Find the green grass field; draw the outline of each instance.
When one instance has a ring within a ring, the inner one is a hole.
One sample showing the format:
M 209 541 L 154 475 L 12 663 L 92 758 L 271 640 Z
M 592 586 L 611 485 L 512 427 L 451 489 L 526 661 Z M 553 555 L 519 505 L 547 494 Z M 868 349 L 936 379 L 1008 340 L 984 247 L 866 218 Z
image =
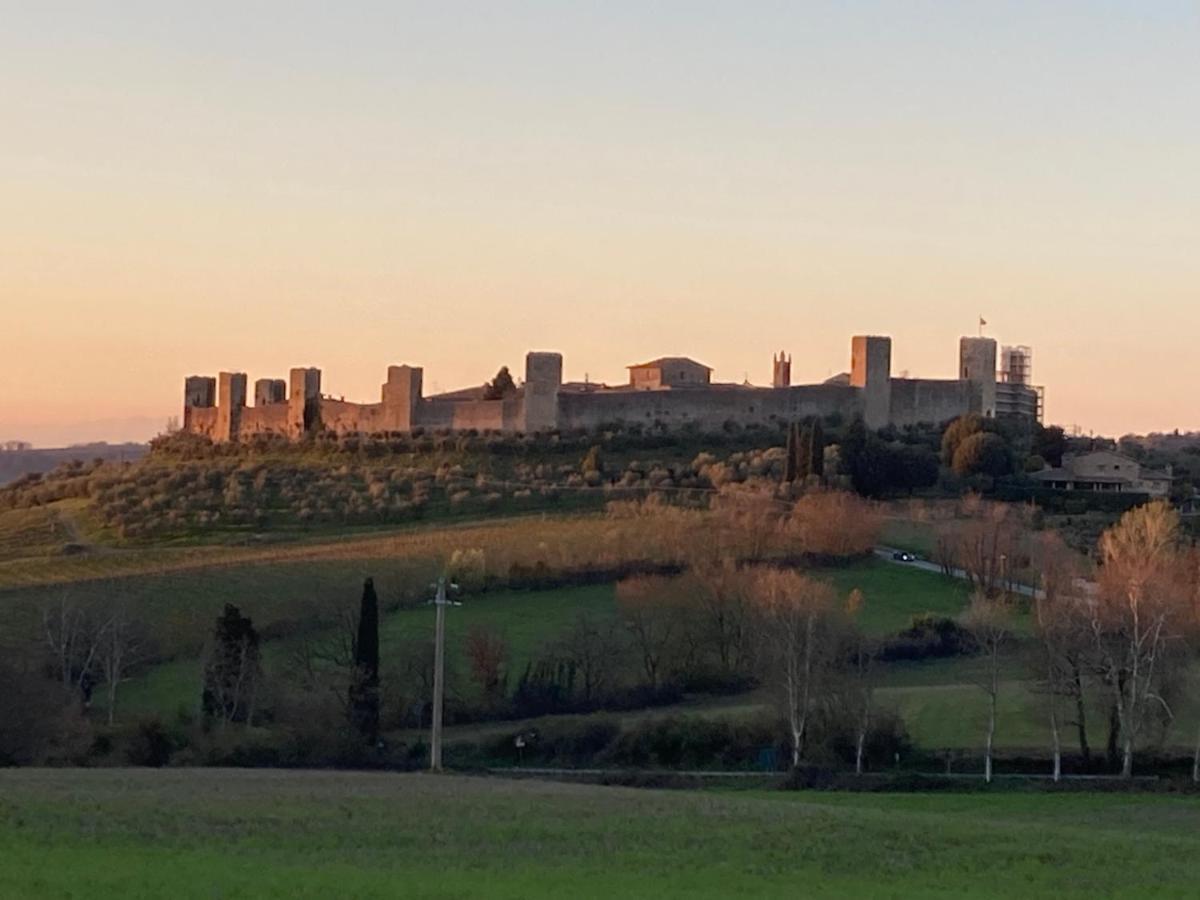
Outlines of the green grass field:
M 473 628 L 485 628 L 504 636 L 511 652 L 509 670 L 516 675 L 583 612 L 598 621 L 616 619 L 615 587 L 611 584 L 555 590 L 490 592 L 465 598 L 462 606 L 451 609 L 447 619 L 447 639 L 452 665 L 464 669 L 462 654 L 466 634 Z M 966 601 L 965 587 L 935 575 L 873 559 L 845 568 L 823 570 L 817 574 L 832 581 L 842 598 L 857 587 L 867 596 L 862 625 L 872 634 L 885 635 L 906 628 L 914 613 L 932 612 L 949 616 L 959 613 Z M 355 599 L 362 576 L 376 571 L 367 561 L 323 560 L 272 566 L 238 566 L 206 573 L 203 581 L 211 595 L 238 603 L 258 621 L 260 604 L 273 610 L 339 592 L 348 603 Z M 172 714 L 181 707 L 192 709 L 198 701 L 200 665 L 192 656 L 158 666 L 124 686 L 119 701 L 124 712 Z M 381 647 L 385 660 L 412 640 L 432 640 L 433 616 L 431 608 L 417 605 L 385 614 L 381 624 Z M 164 621 L 186 633 L 194 633 L 204 625 L 196 618 L 202 613 L 214 616 L 213 602 L 197 598 L 174 611 L 163 609 Z M 160 597 L 165 604 L 173 595 L 165 576 L 146 576 L 138 588 L 149 598 Z M 268 671 L 281 665 L 295 640 L 284 639 L 266 643 L 264 663 Z M 385 587 L 399 580 L 394 561 L 375 560 L 391 577 L 383 581 Z
M 1200 881 L 1200 808 L 1191 797 L 1016 793 L 941 795 L 787 793 L 755 791 L 661 791 L 446 776 L 237 770 L 13 770 L 0 773 L 0 896 L 113 898 L 556 897 L 903 896 L 940 897 L 1187 897 Z

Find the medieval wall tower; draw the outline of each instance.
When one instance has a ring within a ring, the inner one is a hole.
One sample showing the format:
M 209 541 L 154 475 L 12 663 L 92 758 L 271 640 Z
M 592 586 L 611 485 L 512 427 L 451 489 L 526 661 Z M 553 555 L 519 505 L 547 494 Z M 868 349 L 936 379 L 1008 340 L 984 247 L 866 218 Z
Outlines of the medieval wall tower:
M 409 431 L 416 424 L 417 408 L 421 404 L 423 393 L 423 368 L 406 365 L 388 366 L 387 381 L 382 387 L 383 423 L 384 429 L 390 431 Z
M 860 336 L 853 336 L 850 381 L 851 386 L 861 388 L 863 395 L 863 418 L 866 425 L 873 429 L 883 428 L 890 422 L 891 412 L 891 338 L 881 336 Z
M 298 438 L 313 430 L 319 422 L 321 377 L 320 368 L 291 368 L 289 375 L 287 430 L 289 437 Z
M 959 364 L 959 378 L 972 386 L 971 410 L 986 418 L 993 418 L 996 413 L 997 342 L 993 338 L 977 337 L 964 337 L 960 339 Z
M 254 406 L 259 407 L 286 402 L 287 390 L 287 383 L 282 379 L 259 379 L 255 381 L 254 392 Z
M 184 407 L 182 427 L 184 431 L 194 431 L 199 430 L 198 422 L 194 421 L 198 418 L 195 409 L 213 410 L 216 404 L 216 379 L 208 376 L 190 376 L 185 379 L 185 390 Z
M 216 440 L 221 441 L 235 441 L 239 435 L 242 415 L 247 400 L 247 377 L 245 373 L 220 372 L 217 379 L 217 409 Z
M 558 427 L 558 401 L 562 382 L 563 360 L 561 353 L 532 352 L 527 354 L 524 393 L 524 432 L 550 431 Z

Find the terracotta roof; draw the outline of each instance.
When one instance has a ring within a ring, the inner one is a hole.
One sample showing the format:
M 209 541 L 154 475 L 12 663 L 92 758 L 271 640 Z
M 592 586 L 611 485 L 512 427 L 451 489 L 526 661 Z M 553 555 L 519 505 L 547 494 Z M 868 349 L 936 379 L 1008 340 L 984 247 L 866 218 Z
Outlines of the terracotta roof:
M 712 368 L 687 357 L 671 356 L 658 358 L 645 363 L 626 366 L 627 369 L 650 368 L 660 368 L 664 365 L 679 363 L 684 363 L 697 366 L 711 372 Z

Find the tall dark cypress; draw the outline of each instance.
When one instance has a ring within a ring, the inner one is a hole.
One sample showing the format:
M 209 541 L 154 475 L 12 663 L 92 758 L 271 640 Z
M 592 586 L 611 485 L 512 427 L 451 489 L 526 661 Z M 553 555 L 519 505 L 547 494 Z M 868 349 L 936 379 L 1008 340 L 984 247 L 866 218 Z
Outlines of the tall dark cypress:
M 378 601 L 372 578 L 367 578 L 364 583 L 354 650 L 355 665 L 350 691 L 351 713 L 354 725 L 365 740 L 373 744 L 377 741 L 379 732 L 379 624 Z
M 810 438 L 810 427 L 806 424 L 798 427 L 797 451 L 797 461 L 796 465 L 798 477 L 801 481 L 805 481 L 811 473 L 812 466 Z
M 810 474 L 822 479 L 824 474 L 824 453 L 825 445 L 822 422 L 819 417 L 813 420 L 809 432 L 809 446 Z
M 797 424 L 793 422 L 789 424 L 785 453 L 784 482 L 793 483 L 797 478 Z

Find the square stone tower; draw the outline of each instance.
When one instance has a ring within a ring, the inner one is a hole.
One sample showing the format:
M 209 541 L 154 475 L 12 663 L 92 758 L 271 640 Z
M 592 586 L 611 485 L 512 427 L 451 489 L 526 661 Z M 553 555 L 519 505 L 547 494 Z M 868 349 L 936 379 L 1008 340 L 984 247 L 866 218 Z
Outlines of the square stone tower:
M 959 378 L 972 386 L 971 411 L 976 412 L 986 418 L 995 417 L 996 408 L 997 344 L 994 339 L 983 337 L 962 337 L 960 341 L 959 362 Z
M 311 368 L 292 368 L 289 373 L 288 413 L 287 418 L 288 436 L 294 440 L 318 428 L 320 424 L 320 401 L 321 369 Z
M 863 390 L 863 418 L 866 425 L 873 429 L 883 428 L 889 423 L 891 411 L 891 338 L 883 336 L 859 336 L 852 337 L 852 351 L 850 384 Z
M 254 403 L 256 407 L 276 404 L 286 402 L 286 382 L 282 379 L 259 379 L 255 381 L 254 394 Z
M 558 398 L 562 383 L 563 358 L 561 354 L 549 352 L 530 352 L 526 358 L 526 371 L 524 389 L 524 431 L 528 433 L 552 430 L 558 428 Z
M 239 435 L 242 413 L 246 405 L 247 393 L 247 377 L 245 373 L 220 372 L 217 381 L 217 417 L 216 440 L 220 442 L 236 441 Z
M 384 409 L 383 426 L 386 431 L 410 431 L 417 424 L 418 408 L 423 398 L 423 368 L 404 365 L 387 367 L 387 381 L 382 387 L 382 401 Z
M 192 411 L 201 408 L 206 409 L 213 408 L 216 403 L 216 379 L 208 376 L 190 376 L 185 379 L 185 392 L 183 418 L 182 426 L 184 431 L 193 431 L 196 417 Z
M 184 403 L 185 409 L 190 407 L 207 408 L 213 407 L 216 402 L 216 379 L 208 376 L 190 376 L 185 379 L 185 399 Z

